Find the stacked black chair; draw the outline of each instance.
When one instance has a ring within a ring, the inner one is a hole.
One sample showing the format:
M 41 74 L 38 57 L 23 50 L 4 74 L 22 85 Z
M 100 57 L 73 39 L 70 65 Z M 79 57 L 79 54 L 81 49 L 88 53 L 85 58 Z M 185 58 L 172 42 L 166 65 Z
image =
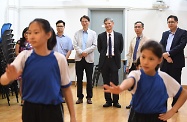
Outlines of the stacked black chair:
M 92 87 L 94 87 L 95 82 L 96 84 L 96 88 L 98 83 L 98 82 L 101 71 L 99 69 L 97 64 L 95 67 L 95 68 L 92 80 Z
M 5 29 L 2 35 L 1 34 L 0 50 L 0 75 L 2 75 L 5 71 L 7 64 L 13 63 L 12 62 L 15 58 L 16 57 L 15 50 L 15 43 L 13 37 L 14 35 L 12 34 L 13 30 L 9 29 Z M 17 99 L 17 102 L 19 102 L 18 99 L 18 87 L 17 80 L 14 81 L 12 81 L 12 83 L 8 85 L 4 86 L 1 86 L 2 98 L 7 98 L 8 104 L 9 105 L 10 105 L 10 101 L 9 96 L 11 91 L 12 94 L 12 96 L 14 91 Z

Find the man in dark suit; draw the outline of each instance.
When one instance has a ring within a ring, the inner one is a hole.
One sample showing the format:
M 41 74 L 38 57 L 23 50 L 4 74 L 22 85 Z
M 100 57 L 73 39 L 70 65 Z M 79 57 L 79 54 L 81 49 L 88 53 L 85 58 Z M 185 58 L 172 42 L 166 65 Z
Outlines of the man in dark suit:
M 184 50 L 185 47 L 187 42 L 187 31 L 182 29 L 178 28 L 177 23 L 178 25 L 178 19 L 176 16 L 170 15 L 167 19 L 168 26 L 170 30 L 168 31 L 163 32 L 161 41 L 159 42 L 162 44 L 164 52 L 163 55 L 163 62 L 162 62 L 160 70 L 165 72 L 175 79 L 180 85 L 181 83 L 181 76 L 182 68 L 185 67 L 185 63 Z M 178 98 L 173 98 L 172 106 L 175 104 Z
M 118 85 L 119 84 L 118 71 L 120 69 L 121 65 L 121 54 L 123 50 L 123 38 L 122 34 L 114 31 L 113 30 L 114 23 L 112 19 L 110 18 L 105 18 L 104 21 L 104 23 L 106 31 L 98 35 L 97 45 L 99 53 L 100 53 L 99 62 L 99 68 L 101 71 L 103 79 L 104 84 L 108 84 L 109 86 L 110 82 L 112 82 L 116 85 Z M 105 98 L 106 102 L 103 106 L 104 107 L 108 107 L 112 106 L 112 102 L 114 107 L 121 108 L 121 106 L 118 102 L 119 98 L 119 94 L 112 94 L 113 98 L 111 97 L 111 93 L 104 93 Z

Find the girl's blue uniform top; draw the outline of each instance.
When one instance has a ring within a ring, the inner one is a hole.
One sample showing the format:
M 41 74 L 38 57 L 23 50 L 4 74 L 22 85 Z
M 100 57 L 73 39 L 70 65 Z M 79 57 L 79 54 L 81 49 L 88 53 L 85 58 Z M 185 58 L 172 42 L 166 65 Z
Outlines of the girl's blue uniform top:
M 15 66 L 17 70 L 23 70 L 22 77 L 23 86 L 22 87 L 22 94 L 23 100 L 33 103 L 43 104 L 50 105 L 55 105 L 59 104 L 63 102 L 62 97 L 62 93 L 61 89 L 68 87 L 72 84 L 71 83 L 69 75 L 69 71 L 66 59 L 62 54 L 52 51 L 49 55 L 45 56 L 40 56 L 36 54 L 33 50 L 27 51 L 29 50 L 25 50 L 20 53 L 16 58 L 12 64 L 13 65 Z
M 142 69 L 140 70 L 132 71 L 129 75 L 128 77 L 130 77 L 134 78 L 135 82 L 134 87 L 132 90 L 132 93 L 134 93 L 133 99 L 133 103 L 132 105 L 134 110 L 139 113 L 149 114 L 164 113 L 167 111 L 167 105 L 166 103 L 169 97 L 178 97 L 180 94 L 182 90 L 182 88 L 180 84 L 176 81 L 172 77 L 165 73 L 158 70 L 154 76 L 150 76 L 146 75 L 144 71 Z

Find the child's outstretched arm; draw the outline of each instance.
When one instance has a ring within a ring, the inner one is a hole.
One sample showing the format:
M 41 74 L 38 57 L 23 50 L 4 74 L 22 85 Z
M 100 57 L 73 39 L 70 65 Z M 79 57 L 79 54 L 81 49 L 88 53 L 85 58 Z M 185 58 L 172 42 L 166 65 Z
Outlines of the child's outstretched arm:
M 173 107 L 168 111 L 166 113 L 162 114 L 159 115 L 159 119 L 166 121 L 167 120 L 171 118 L 178 110 L 185 102 L 187 98 L 187 91 L 184 89 L 183 89 L 177 101 Z
M 70 122 L 76 122 L 75 109 L 74 108 L 73 97 L 71 89 L 71 87 L 66 87 L 68 88 L 63 88 L 62 91 L 66 101 L 66 103 L 68 107 L 70 115 Z
M 7 85 L 8 84 L 12 81 L 16 79 L 21 75 L 22 71 L 17 71 L 14 65 L 9 65 L 8 63 L 5 73 L 1 76 L 0 81 L 0 83 L 3 85 Z
M 122 85 L 117 86 L 115 85 L 111 82 L 110 81 L 110 86 L 105 84 L 105 85 L 102 86 L 105 88 L 104 92 L 109 92 L 115 94 L 119 94 L 121 92 L 130 88 L 134 85 L 134 79 L 132 78 L 128 78 L 124 80 L 121 84 Z

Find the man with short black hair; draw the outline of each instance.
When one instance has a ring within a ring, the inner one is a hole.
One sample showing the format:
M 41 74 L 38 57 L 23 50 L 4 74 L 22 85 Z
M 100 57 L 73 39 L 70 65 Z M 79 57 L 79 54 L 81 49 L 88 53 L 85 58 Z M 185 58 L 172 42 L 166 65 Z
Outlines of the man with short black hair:
M 56 34 L 57 43 L 54 49 L 56 51 L 62 54 L 67 58 L 65 59 L 68 59 L 70 55 L 72 50 L 73 50 L 73 46 L 72 41 L 68 36 L 64 34 L 65 24 L 65 22 L 61 20 L 59 20 L 56 22 L 57 36 Z
M 94 50 L 96 49 L 97 43 L 97 37 L 96 32 L 90 29 L 89 30 L 90 18 L 87 16 L 85 15 L 80 18 L 81 26 L 82 24 L 82 29 L 79 30 L 75 33 L 73 43 L 74 48 L 76 52 L 75 57 L 75 65 L 77 80 L 77 95 L 78 99 L 75 104 L 79 104 L 83 103 L 84 94 L 83 93 L 83 83 L 84 69 L 86 73 L 87 82 L 86 89 L 87 94 L 86 98 L 87 100 L 87 104 L 92 104 L 92 100 L 91 99 L 93 95 L 92 84 L 92 78 L 94 62 Z
M 163 55 L 163 61 L 160 68 L 161 71 L 165 72 L 175 79 L 180 85 L 181 83 L 181 78 L 182 68 L 185 67 L 185 63 L 184 50 L 185 47 L 187 42 L 187 31 L 179 28 L 178 25 L 178 20 L 177 16 L 171 15 L 167 18 L 167 22 L 169 29 L 168 31 L 163 32 L 161 41 L 159 42 L 162 44 L 164 52 Z M 178 98 L 173 98 L 172 107 L 175 104 Z
M 56 23 L 56 27 L 57 31 L 56 38 L 57 42 L 56 45 L 53 50 L 58 52 L 62 54 L 67 58 L 65 59 L 68 59 L 71 53 L 71 50 L 73 50 L 73 46 L 72 41 L 68 36 L 64 34 L 65 24 L 65 22 L 61 20 L 58 20 Z M 65 103 L 65 100 L 63 100 L 63 103 Z

